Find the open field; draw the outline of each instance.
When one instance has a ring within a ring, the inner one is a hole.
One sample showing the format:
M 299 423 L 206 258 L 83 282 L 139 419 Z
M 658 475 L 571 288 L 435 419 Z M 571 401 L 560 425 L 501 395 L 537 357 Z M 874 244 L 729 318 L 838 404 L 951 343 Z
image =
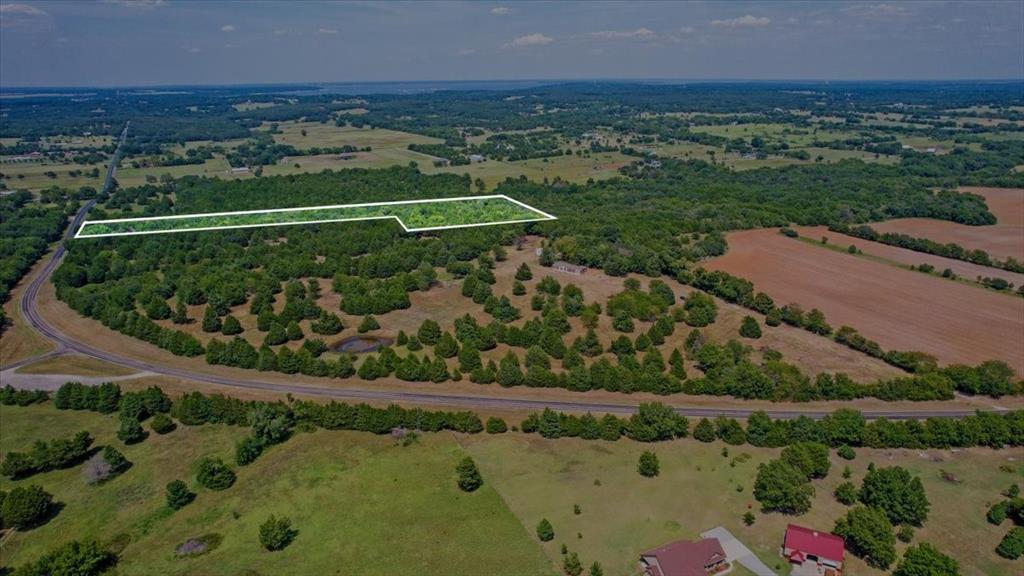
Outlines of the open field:
M 141 444 L 125 446 L 114 438 L 117 417 L 81 412 L 59 412 L 48 404 L 26 408 L 0 407 L 0 450 L 26 449 L 35 440 L 68 436 L 84 428 L 96 437 L 96 445 L 112 443 L 134 464 L 125 474 L 99 486 L 86 486 L 80 478 L 80 467 L 41 474 L 19 482 L 0 480 L 1 488 L 39 483 L 65 507 L 46 525 L 5 540 L 2 551 L 5 564 L 19 565 L 68 540 L 91 538 L 124 544 L 118 574 L 432 574 L 442 576 L 453 574 L 538 575 L 555 573 L 543 553 L 489 483 L 470 495 L 456 488 L 454 465 L 465 454 L 448 434 L 424 434 L 417 443 L 404 448 L 389 437 L 349 432 L 301 433 L 262 455 L 255 463 L 237 470 L 238 481 L 223 493 L 196 488 L 192 466 L 201 456 L 216 455 L 232 462 L 234 443 L 248 433 L 245 429 L 215 425 L 184 427 L 164 436 L 153 434 Z M 286 550 L 269 554 L 258 545 L 258 527 L 271 514 L 290 517 L 299 534 Z M 185 479 L 198 494 L 196 501 L 173 514 L 164 505 L 164 485 L 172 479 Z M 175 558 L 174 548 L 186 539 L 216 532 L 224 538 L 215 550 L 196 558 Z
M 21 367 L 15 371 L 19 374 L 52 374 L 89 376 L 123 376 L 136 373 L 132 369 L 86 356 L 76 355 L 60 355 L 47 358 Z
M 707 268 L 723 270 L 750 280 L 779 304 L 798 303 L 806 310 L 819 307 L 835 329 L 846 323 L 856 328 L 866 337 L 877 341 L 886 349 L 921 351 L 934 355 L 943 363 L 962 363 L 975 364 L 992 359 L 1007 361 L 1019 374 L 1024 374 L 1024 300 L 941 279 L 795 241 L 780 235 L 774 228 L 738 232 L 728 235 L 729 253 L 707 263 Z
M 102 186 L 102 180 L 107 166 L 100 164 L 91 165 L 75 164 L 61 164 L 37 162 L 38 163 L 20 163 L 0 164 L 0 171 L 3 175 L 3 179 L 9 189 L 16 190 L 25 189 L 35 191 L 57 186 L 74 189 L 84 186 L 91 186 L 98 189 Z M 86 174 L 95 168 L 99 169 L 99 176 L 91 177 Z M 52 172 L 56 177 L 47 176 L 46 172 Z M 70 172 L 77 172 L 71 176 Z
M 994 257 L 1001 259 L 1011 257 L 1024 262 L 1024 189 L 976 188 L 961 188 L 962 191 L 969 192 L 983 196 L 991 212 L 997 216 L 997 224 L 990 226 L 969 226 L 946 221 L 919 218 L 899 219 L 876 223 L 871 226 L 880 232 L 902 233 L 946 243 L 957 243 L 967 248 L 984 250 Z
M 918 266 L 922 264 L 930 264 L 940 273 L 947 268 L 951 270 L 959 277 L 973 281 L 979 276 L 1003 278 L 1017 287 L 1024 284 L 1024 274 L 1012 272 L 988 266 L 984 266 L 965 261 L 928 254 L 859 238 L 830 231 L 825 225 L 814 227 L 798 227 L 794 228 L 802 237 L 819 242 L 824 236 L 832 247 L 847 248 L 853 244 L 866 255 L 881 258 L 891 262 L 909 266 Z
M 829 477 L 812 482 L 817 492 L 810 512 L 798 517 L 761 513 L 751 493 L 757 465 L 776 456 L 778 451 L 747 446 L 729 447 L 729 457 L 722 457 L 723 443 L 702 444 L 691 439 L 653 445 L 623 440 L 613 443 L 567 439 L 551 440 L 515 434 L 462 437 L 461 442 L 474 457 L 485 476 L 527 528 L 547 517 L 554 527 L 555 539 L 543 546 L 553 561 L 559 559 L 562 542 L 579 554 L 585 565 L 598 559 L 609 576 L 635 575 L 636 560 L 640 552 L 680 538 L 697 538 L 701 532 L 722 524 L 772 568 L 786 565 L 776 554 L 788 522 L 828 531 L 845 509 L 832 495 L 846 464 L 853 470 L 852 481 L 859 486 L 870 461 L 879 466 L 900 465 L 920 476 L 932 505 L 931 514 L 913 542 L 928 541 L 958 560 L 965 575 L 988 576 L 1015 574 L 1015 563 L 999 558 L 993 549 L 1008 528 L 989 525 L 984 518 L 988 505 L 1000 499 L 999 492 L 1021 477 L 1020 460 L 1008 451 L 974 449 L 957 452 L 859 449 L 855 461 L 847 462 L 833 456 Z M 636 471 L 638 457 L 645 449 L 654 449 L 661 463 L 661 474 L 655 478 L 642 478 Z M 846 574 L 881 574 L 848 553 Z M 747 528 L 740 517 L 750 508 L 756 514 L 756 524 Z M 941 471 L 948 471 L 960 481 L 957 485 L 941 479 Z M 746 453 L 750 459 L 730 467 L 731 458 Z M 1017 474 L 1000 471 L 999 466 L 1008 463 L 1018 469 Z M 579 504 L 582 513 L 575 516 L 572 505 Z
M 252 227 L 394 218 L 409 232 L 427 230 L 554 219 L 551 216 L 504 196 L 483 196 L 479 197 L 450 198 L 344 205 L 262 210 L 91 221 L 84 222 L 75 237 L 112 236 Z
M 593 153 L 590 157 L 568 156 L 558 156 L 545 159 L 534 159 L 519 161 L 500 161 L 489 159 L 483 162 L 460 166 L 434 167 L 420 162 L 421 170 L 427 173 L 446 172 L 458 174 L 468 173 L 473 179 L 479 178 L 483 180 L 489 189 L 509 177 L 516 178 L 523 174 L 532 181 L 554 180 L 558 178 L 568 182 L 583 183 L 590 179 L 598 180 L 616 177 L 620 168 L 633 162 L 637 159 L 617 152 Z
M 175 178 L 179 178 L 190 175 L 221 178 L 222 179 L 236 179 L 246 177 L 251 177 L 251 174 L 237 175 L 231 174 L 229 162 L 222 157 L 218 156 L 201 164 L 173 166 L 159 166 L 140 168 L 132 168 L 128 162 L 122 162 L 122 166 L 118 168 L 116 177 L 120 185 L 125 187 L 145 185 L 147 176 L 158 177 L 168 174 Z
M 5 366 L 21 360 L 51 351 L 54 347 L 52 343 L 41 336 L 27 324 L 21 314 L 19 303 L 26 287 L 41 271 L 52 252 L 47 252 L 13 288 L 7 302 L 3 303 L 3 310 L 8 320 L 8 324 L 0 335 L 0 366 Z
M 751 493 L 756 466 L 778 455 L 778 449 L 732 446 L 723 458 L 721 442 L 705 444 L 690 439 L 656 444 L 550 439 L 514 433 L 502 435 L 423 434 L 417 443 L 403 447 L 387 436 L 341 431 L 302 432 L 263 454 L 254 464 L 237 469 L 238 481 L 223 493 L 202 489 L 194 484 L 192 463 L 208 454 L 231 460 L 234 445 L 248 430 L 220 425 L 184 426 L 165 436 L 152 434 L 141 444 L 126 446 L 114 438 L 117 417 L 54 409 L 50 403 L 25 408 L 0 406 L 0 452 L 22 449 L 35 440 L 65 437 L 84 429 L 96 437 L 96 445 L 113 444 L 134 464 L 125 474 L 99 486 L 84 485 L 80 466 L 46 473 L 15 482 L 0 478 L 0 489 L 39 483 L 65 507 L 46 525 L 6 538 L 0 551 L 6 564 L 19 565 L 70 539 L 94 538 L 123 546 L 118 574 L 299 574 L 364 574 L 554 574 L 563 542 L 587 565 L 599 560 L 608 576 L 633 576 L 638 553 L 679 538 L 692 538 L 715 526 L 724 525 L 771 567 L 784 564 L 775 554 L 787 522 L 829 531 L 845 509 L 832 496 L 844 466 L 851 467 L 853 483 L 859 484 L 870 461 L 879 466 L 901 465 L 921 478 L 932 506 L 929 517 L 913 541 L 928 541 L 958 560 L 965 575 L 1011 575 L 1015 566 L 992 551 L 1006 529 L 985 522 L 986 506 L 1000 498 L 999 493 L 1024 473 L 1012 452 L 981 449 L 938 451 L 858 449 L 854 462 L 833 458 L 829 477 L 812 482 L 817 492 L 810 513 L 797 517 L 761 513 Z M 271 514 L 289 516 L 300 533 L 284 552 L 267 553 L 258 546 L 256 526 Z M 467 453 L 476 460 L 486 484 L 470 495 L 455 488 L 454 464 Z M 163 486 L 171 479 L 185 479 L 199 495 L 195 502 L 174 514 L 164 508 Z M 221 545 L 206 555 L 187 559 L 175 558 L 173 548 L 188 538 L 212 533 L 223 536 Z M 637 457 L 652 448 L 661 460 L 661 475 L 647 480 L 636 473 Z M 555 540 L 539 545 L 532 531 L 542 517 L 553 523 Z M 848 554 L 847 574 L 879 574 Z M 756 524 L 747 528 L 740 518 L 748 509 L 756 514 Z M 1008 463 L 1016 472 L 999 470 Z M 741 453 L 748 458 L 730 464 Z M 946 472 L 957 482 L 942 479 Z
M 317 122 L 282 122 L 277 125 L 281 133 L 272 135 L 276 143 L 291 145 L 298 149 L 306 149 L 314 147 L 338 147 L 348 145 L 359 147 L 371 146 L 374 150 L 380 148 L 406 148 L 410 144 L 424 144 L 439 143 L 443 140 L 426 136 L 380 128 L 360 128 L 349 126 L 337 126 L 333 124 L 324 124 Z M 307 135 L 301 134 L 304 129 Z M 269 128 L 268 123 L 263 126 Z

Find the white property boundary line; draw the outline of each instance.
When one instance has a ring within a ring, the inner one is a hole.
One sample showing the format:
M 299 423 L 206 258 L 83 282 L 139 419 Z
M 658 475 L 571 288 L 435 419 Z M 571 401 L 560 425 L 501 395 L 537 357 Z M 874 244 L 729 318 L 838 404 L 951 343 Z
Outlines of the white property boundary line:
M 390 219 L 396 220 L 405 232 L 418 232 L 544 221 L 557 220 L 557 217 L 502 194 L 489 195 L 363 203 L 353 204 L 316 206 L 224 212 L 170 215 L 162 216 L 84 221 L 75 234 L 75 238 L 92 238 L 216 230 L 325 223 Z M 91 224 L 100 224 L 182 219 L 205 217 L 238 216 L 253 214 L 267 214 L 287 212 L 372 207 L 477 200 L 493 200 L 500 199 L 510 202 L 542 216 L 528 219 L 416 228 L 408 228 L 397 215 L 371 216 L 318 220 L 262 223 L 178 229 L 104 233 L 82 235 L 82 230 Z

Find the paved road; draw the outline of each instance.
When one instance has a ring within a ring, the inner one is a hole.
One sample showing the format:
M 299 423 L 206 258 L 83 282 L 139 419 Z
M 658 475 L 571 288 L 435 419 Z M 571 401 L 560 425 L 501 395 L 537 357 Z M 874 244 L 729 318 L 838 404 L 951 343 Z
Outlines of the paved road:
M 243 379 L 227 377 L 144 361 L 114 352 L 97 348 L 76 340 L 48 324 L 38 311 L 37 302 L 39 291 L 57 267 L 65 254 L 65 249 L 62 244 L 55 251 L 51 259 L 25 290 L 20 303 L 22 315 L 34 329 L 57 344 L 57 353 L 73 352 L 149 373 L 204 383 L 238 388 L 307 395 L 342 400 L 404 402 L 417 404 L 455 406 L 469 409 L 479 408 L 541 410 L 546 407 L 566 412 L 631 413 L 636 410 L 637 402 L 612 403 L 577 401 L 548 401 L 485 395 L 461 395 L 396 391 L 376 389 L 333 388 L 263 381 L 255 377 Z M 907 419 L 936 416 L 957 417 L 973 414 L 975 409 L 934 410 L 923 404 L 921 409 L 863 411 L 867 418 Z M 746 408 L 708 407 L 677 407 L 676 411 L 689 417 L 714 417 L 720 415 L 737 418 L 745 418 L 755 410 Z M 814 418 L 822 418 L 829 411 L 815 410 L 781 408 L 766 410 L 774 418 L 794 418 L 802 415 Z M 95 200 L 91 200 L 80 208 L 68 230 L 69 237 L 77 231 Z M 108 170 L 104 190 L 109 188 L 120 152 L 120 145 Z M 127 125 L 120 138 L 123 145 L 128 129 Z

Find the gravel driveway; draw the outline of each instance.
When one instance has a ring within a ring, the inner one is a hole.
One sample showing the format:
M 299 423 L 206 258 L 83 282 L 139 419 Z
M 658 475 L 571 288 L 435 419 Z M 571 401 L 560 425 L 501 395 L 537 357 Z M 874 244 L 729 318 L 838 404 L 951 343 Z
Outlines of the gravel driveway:
M 700 534 L 704 538 L 717 538 L 723 547 L 729 562 L 737 562 L 758 576 L 778 576 L 757 557 L 739 540 L 723 527 L 717 527 Z

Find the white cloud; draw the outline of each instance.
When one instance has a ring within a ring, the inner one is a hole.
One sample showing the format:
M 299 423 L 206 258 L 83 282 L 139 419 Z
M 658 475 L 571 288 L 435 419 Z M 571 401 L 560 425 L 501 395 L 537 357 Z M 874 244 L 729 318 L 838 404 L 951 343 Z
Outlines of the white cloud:
M 236 29 L 234 25 L 230 24 L 226 24 L 221 27 L 221 31 L 231 33 L 229 32 L 234 32 Z
M 164 5 L 165 0 L 102 0 L 106 3 L 111 4 L 115 4 L 130 8 L 148 9 Z
M 490 10 L 491 14 L 498 15 L 509 15 L 512 11 L 510 8 L 502 6 L 496 6 Z
M 34 17 L 43 17 L 48 16 L 48 13 L 43 10 L 31 5 L 14 3 L 10 4 L 0 4 L 0 14 L 25 16 Z
M 187 52 L 192 53 L 200 53 L 202 49 L 195 47 L 190 47 L 186 49 Z
M 590 33 L 590 37 L 609 40 L 626 39 L 650 40 L 657 36 L 652 30 L 642 27 L 635 30 L 611 30 L 599 31 Z
M 857 4 L 842 9 L 843 12 L 849 13 L 857 16 L 872 17 L 885 17 L 902 15 L 906 13 L 906 9 L 902 6 L 886 4 Z
M 49 14 L 45 11 L 32 5 L 17 3 L 12 3 L 8 4 L 0 4 L 0 28 L 11 29 L 24 29 L 29 30 L 33 29 L 40 30 L 51 27 L 53 23 Z
M 320 28 L 317 32 L 317 34 L 324 35 L 333 35 L 338 33 L 339 32 L 335 29 L 325 28 Z
M 283 29 L 276 29 L 271 32 L 275 36 L 281 36 L 285 35 L 289 33 L 289 29 L 285 29 L 281 28 Z
M 535 33 L 515 38 L 508 46 L 516 48 L 550 44 L 554 39 L 542 33 Z
M 457 50 L 456 55 L 461 56 L 468 56 L 472 55 L 476 53 L 476 49 L 472 48 L 464 48 L 464 49 Z
M 769 25 L 771 21 L 768 17 L 758 17 L 748 14 L 737 18 L 718 20 L 712 20 L 711 25 L 718 27 L 726 27 L 730 28 L 747 27 L 763 27 Z
M 679 31 L 684 34 L 691 34 L 695 32 L 696 30 L 694 27 L 690 26 L 683 26 L 679 28 Z

